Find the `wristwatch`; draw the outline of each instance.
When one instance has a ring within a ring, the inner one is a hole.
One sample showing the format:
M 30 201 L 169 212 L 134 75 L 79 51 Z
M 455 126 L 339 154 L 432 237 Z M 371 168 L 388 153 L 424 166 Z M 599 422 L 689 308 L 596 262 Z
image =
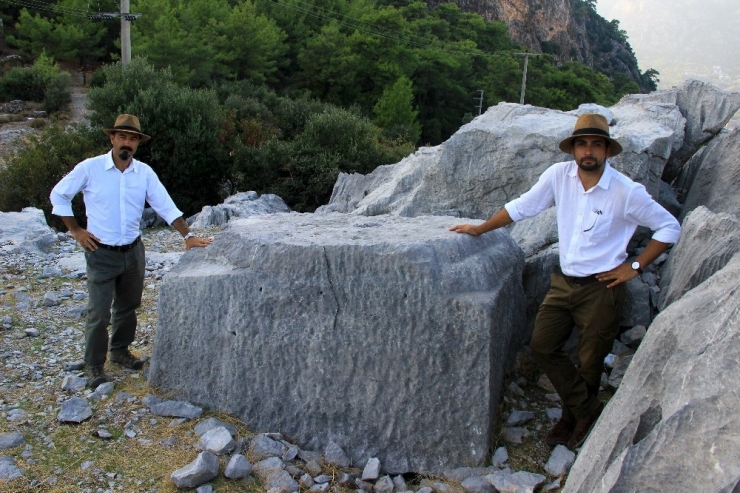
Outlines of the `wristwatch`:
M 193 234 L 192 230 L 191 232 L 188 232 L 184 237 L 184 241 L 187 241 L 189 238 L 194 237 L 196 236 L 194 232 Z M 639 267 L 639 264 L 638 265 Z
M 643 273 L 643 269 L 641 267 L 640 263 L 637 261 L 633 261 L 631 264 L 631 268 L 641 274 Z

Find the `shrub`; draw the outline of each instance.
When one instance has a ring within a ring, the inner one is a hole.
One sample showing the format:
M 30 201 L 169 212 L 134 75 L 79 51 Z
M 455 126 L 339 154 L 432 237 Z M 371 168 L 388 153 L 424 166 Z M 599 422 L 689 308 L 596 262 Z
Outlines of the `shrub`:
M 44 96 L 43 105 L 44 109 L 47 113 L 51 113 L 63 110 L 67 108 L 71 101 L 71 95 L 70 91 L 71 77 L 69 73 L 63 72 L 51 79 L 47 85 Z
M 66 76 L 60 72 L 59 67 L 55 64 L 51 58 L 42 53 L 32 67 L 16 67 L 11 69 L 0 81 L 0 94 L 6 100 L 15 99 L 40 102 L 44 100 L 48 86 L 53 83 L 60 84 L 55 80 Z
M 282 197 L 291 208 L 301 211 L 313 211 L 317 207 L 327 203 L 339 172 L 354 172 L 367 173 L 377 166 L 394 162 L 413 151 L 413 145 L 407 142 L 389 142 L 381 139 L 380 130 L 367 119 L 354 112 L 324 105 L 325 111 L 312 114 L 296 139 L 289 141 L 274 138 L 262 145 L 253 147 L 239 146 L 234 153 L 234 175 L 236 189 L 274 193 Z
M 144 133 L 152 136 L 152 140 L 138 147 L 136 158 L 152 166 L 180 209 L 189 215 L 199 211 L 205 205 L 218 204 L 223 198 L 220 193 L 229 177 L 229 157 L 219 139 L 225 116 L 214 91 L 178 87 L 172 81 L 170 70 L 155 70 L 144 58 L 135 58 L 125 68 L 118 63 L 102 67 L 105 83 L 102 87 L 91 88 L 88 95 L 91 112 L 90 118 L 91 124 L 99 129 L 111 126 L 119 113 L 129 113 L 138 116 Z
M 39 134 L 31 136 L 0 172 L 0 211 L 19 211 L 25 207 L 35 207 L 43 210 L 49 224 L 61 230 L 65 229 L 60 219 L 51 215 L 50 192 L 54 185 L 78 163 L 86 158 L 107 152 L 106 135 L 82 125 L 73 125 L 67 128 L 57 125 L 51 125 Z M 73 209 L 75 216 L 82 225 L 86 224 L 81 196 L 77 196 L 73 202 Z

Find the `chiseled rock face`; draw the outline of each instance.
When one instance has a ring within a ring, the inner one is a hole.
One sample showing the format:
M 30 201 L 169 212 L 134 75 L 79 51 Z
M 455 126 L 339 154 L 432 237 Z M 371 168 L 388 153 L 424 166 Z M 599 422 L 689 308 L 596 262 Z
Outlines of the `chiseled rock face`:
M 521 281 L 524 255 L 508 234 L 500 231 L 477 237 L 448 232 L 448 228 L 461 220 L 448 217 L 366 217 L 343 214 L 289 214 L 260 215 L 231 221 L 208 248 L 188 251 L 164 279 L 160 291 L 159 321 L 149 374 L 151 385 L 194 402 L 237 415 L 254 431 L 280 431 L 294 437 L 303 449 L 323 451 L 330 442 L 340 445 L 356 467 L 377 456 L 386 473 L 426 471 L 485 462 L 490 444 L 505 372 L 519 339 L 514 332 L 524 325 L 524 299 Z
M 365 215 L 388 214 L 413 217 L 420 215 L 447 215 L 486 219 L 508 202 L 529 189 L 546 168 L 557 162 L 573 158 L 558 149 L 558 142 L 571 134 L 578 115 L 585 112 L 600 112 L 614 122 L 610 132 L 623 146 L 624 152 L 610 161 L 614 167 L 645 186 L 654 197 L 659 197 L 661 176 L 666 161 L 674 150 L 681 147 L 685 120 L 675 103 L 676 93 L 657 93 L 626 99 L 610 109 L 591 104 L 569 113 L 524 105 L 501 103 L 463 127 L 446 142 L 434 148 L 423 148 L 394 165 L 382 166 L 366 176 L 340 174 L 329 204 L 318 211 L 348 212 Z
M 740 481 L 740 414 L 737 409 L 740 380 L 735 378 L 740 350 L 740 255 L 736 255 L 724 268 L 672 304 L 654 320 L 632 361 L 617 392 L 606 407 L 571 470 L 564 491 L 588 493 L 624 491 L 735 491 Z
M 667 263 L 663 269 L 660 282 L 661 288 L 659 306 L 661 310 L 704 281 L 727 264 L 740 249 L 740 218 L 724 213 L 716 214 L 700 205 L 690 213 L 683 222 L 681 238 L 672 250 Z

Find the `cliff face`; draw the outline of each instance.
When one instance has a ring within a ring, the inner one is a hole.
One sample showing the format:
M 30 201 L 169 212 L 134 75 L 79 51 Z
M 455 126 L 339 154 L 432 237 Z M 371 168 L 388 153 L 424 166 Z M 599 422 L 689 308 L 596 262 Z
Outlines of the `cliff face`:
M 573 47 L 579 52 L 575 36 L 577 27 L 571 7 L 570 0 L 456 0 L 452 1 L 464 11 L 477 13 L 488 21 L 500 20 L 506 23 L 513 39 L 535 51 L 542 51 L 542 41 L 560 44 L 563 52 L 569 53 Z M 432 9 L 446 0 L 429 0 L 428 3 Z
M 611 24 L 596 14 L 592 6 L 585 0 L 453 0 L 463 11 L 477 13 L 488 21 L 504 21 L 512 38 L 534 52 L 550 53 L 560 62 L 577 61 L 608 75 L 619 72 L 634 80 L 643 91 L 648 89 L 641 77 L 636 58 L 626 39 L 613 39 L 603 34 L 615 31 Z M 445 0 L 428 0 L 428 5 L 434 8 Z

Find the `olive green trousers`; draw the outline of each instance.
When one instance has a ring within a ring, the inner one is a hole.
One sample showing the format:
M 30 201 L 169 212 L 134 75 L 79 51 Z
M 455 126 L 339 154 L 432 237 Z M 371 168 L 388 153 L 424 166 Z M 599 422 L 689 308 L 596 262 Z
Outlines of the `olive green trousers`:
M 560 274 L 552 273 L 550 289 L 539 309 L 536 319 L 534 332 L 530 344 L 535 359 L 553 384 L 563 403 L 563 419 L 573 422 L 578 419 L 586 419 L 599 404 L 597 396 L 606 356 L 610 353 L 615 338 L 619 332 L 619 323 L 627 289 L 624 283 L 611 288 L 606 288 L 607 282 L 597 282 L 579 286 L 570 282 Z M 563 349 L 575 325 L 578 331 L 577 366 Z

